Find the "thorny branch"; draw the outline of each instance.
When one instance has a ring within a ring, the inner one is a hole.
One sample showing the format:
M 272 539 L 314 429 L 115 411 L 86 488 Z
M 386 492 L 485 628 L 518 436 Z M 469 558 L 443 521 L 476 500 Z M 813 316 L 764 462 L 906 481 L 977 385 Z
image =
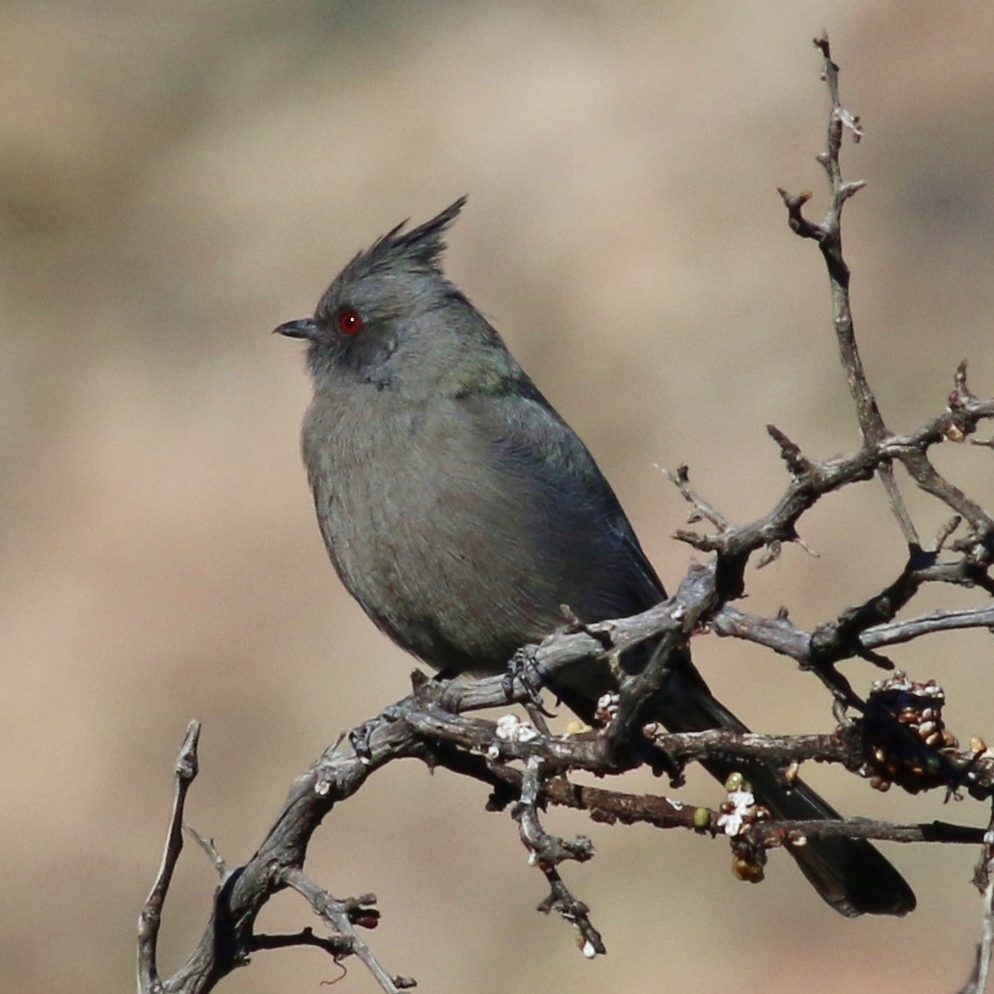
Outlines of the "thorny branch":
M 260 950 L 307 944 L 325 950 L 336 963 L 357 955 L 385 992 L 413 988 L 413 979 L 390 974 L 377 959 L 358 930 L 376 927 L 376 897 L 336 898 L 303 873 L 309 838 L 336 804 L 352 796 L 375 771 L 398 758 L 414 758 L 486 784 L 492 811 L 510 809 L 532 862 L 541 869 L 552 891 L 539 909 L 558 913 L 578 929 L 580 947 L 588 957 L 605 952 L 601 937 L 559 873 L 562 861 L 584 862 L 594 854 L 588 839 L 565 841 L 544 830 L 539 811 L 552 804 L 586 812 L 593 821 L 689 829 L 707 836 L 731 835 L 722 812 L 654 795 L 637 795 L 572 783 L 571 771 L 618 775 L 644 761 L 644 751 L 624 747 L 642 737 L 677 784 L 685 763 L 703 759 L 759 759 L 781 768 L 789 782 L 803 761 L 835 762 L 883 790 L 895 784 L 911 792 L 935 788 L 990 801 L 994 798 L 994 753 L 977 737 L 962 749 L 942 721 L 942 688 L 894 671 L 862 698 L 835 667 L 854 656 L 893 671 L 882 650 L 934 633 L 972 628 L 994 630 L 994 601 L 971 609 L 898 617 L 927 582 L 980 588 L 993 597 L 994 521 L 981 506 L 936 472 L 928 453 L 943 441 L 963 442 L 994 413 L 994 400 L 980 400 L 967 386 L 965 361 L 957 368 L 945 410 L 908 435 L 891 432 L 878 408 L 857 348 L 849 296 L 850 271 L 842 253 L 842 206 L 864 183 L 844 181 L 839 159 L 844 133 L 862 137 L 861 122 L 841 105 L 838 71 L 826 37 L 816 39 L 831 103 L 826 150 L 817 157 L 829 180 L 830 204 L 823 222 L 811 222 L 803 213 L 811 195 L 781 192 L 792 231 L 819 244 L 829 274 L 834 328 L 862 435 L 859 451 L 819 461 L 811 459 L 779 428 L 767 426 L 790 476 L 785 492 L 764 517 L 737 526 L 693 488 L 686 466 L 669 475 L 692 509 L 689 522 L 710 524 L 712 534 L 683 530 L 675 536 L 712 558 L 691 565 L 675 596 L 637 616 L 582 626 L 577 624 L 519 652 L 505 676 L 443 681 L 415 672 L 413 692 L 330 747 L 293 785 L 283 808 L 257 851 L 244 865 L 230 871 L 211 843 L 195 835 L 221 875 L 211 915 L 197 949 L 174 975 L 163 980 L 157 970 L 157 943 L 164 901 L 180 854 L 186 794 L 196 774 L 199 723 L 191 723 L 176 763 L 174 804 L 160 869 L 139 921 L 139 991 L 143 994 L 203 994 Z M 793 625 L 784 609 L 773 619 L 745 613 L 730 604 L 745 592 L 745 570 L 755 553 L 760 567 L 780 554 L 784 542 L 799 542 L 797 523 L 822 497 L 879 474 L 910 550 L 908 558 L 887 587 L 808 632 Z M 674 734 L 654 725 L 639 727 L 640 706 L 666 682 L 672 661 L 692 636 L 704 633 L 749 640 L 788 657 L 817 676 L 831 693 L 839 726 L 828 735 L 774 736 L 726 731 Z M 940 822 L 900 824 L 855 818 L 808 822 L 754 819 L 736 827 L 737 839 L 762 850 L 827 835 L 909 842 L 963 843 L 983 846 L 977 883 L 985 895 L 984 931 L 973 976 L 961 994 L 980 994 L 986 982 L 994 940 L 994 830 Z M 659 646 L 646 670 L 623 679 L 616 699 L 605 702 L 603 724 L 578 734 L 552 735 L 545 729 L 537 693 L 561 669 L 586 658 L 610 659 L 651 638 Z M 930 550 L 923 548 L 893 479 L 893 462 L 902 463 L 916 485 L 948 506 L 955 516 Z M 331 933 L 255 934 L 255 919 L 271 896 L 289 887 L 303 897 Z M 521 702 L 537 723 L 506 715 L 494 723 L 468 713 Z

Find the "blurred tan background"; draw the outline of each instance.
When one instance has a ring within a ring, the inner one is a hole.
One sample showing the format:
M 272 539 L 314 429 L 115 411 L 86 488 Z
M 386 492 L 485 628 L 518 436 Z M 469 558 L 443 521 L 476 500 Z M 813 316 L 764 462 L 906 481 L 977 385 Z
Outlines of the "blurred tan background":
M 0 798 L 0 990 L 12 993 L 133 990 L 135 921 L 157 865 L 171 799 L 171 764 L 189 717 L 203 719 L 202 770 L 188 817 L 235 864 L 251 854 L 296 776 L 338 735 L 405 693 L 412 661 L 386 642 L 344 594 L 323 554 L 297 449 L 298 425 L 309 396 L 299 346 L 268 334 L 276 323 L 309 313 L 326 283 L 354 252 L 406 216 L 422 221 L 467 191 L 472 199 L 452 235 L 447 270 L 502 332 L 526 368 L 596 453 L 668 585 L 678 583 L 690 553 L 668 537 L 686 511 L 656 467 L 687 461 L 701 490 L 738 521 L 766 512 L 786 480 L 763 425 L 772 420 L 817 457 L 853 447 L 858 437 L 831 335 L 825 274 L 816 247 L 789 234 L 775 187 L 824 189 L 818 165 L 827 107 L 811 37 L 826 25 L 842 65 L 845 103 L 865 119 L 866 141 L 846 151 L 847 174 L 870 185 L 847 209 L 847 247 L 864 358 L 891 426 L 908 430 L 942 408 L 957 361 L 969 356 L 974 389 L 994 394 L 992 227 L 994 223 L 994 6 L 918 2 L 568 3 L 232 2 L 11 2 L 0 6 Z M 599 857 L 565 873 L 603 931 L 610 955 L 590 964 L 577 953 L 569 927 L 532 910 L 545 893 L 506 815 L 486 814 L 484 789 L 412 763 L 384 771 L 326 821 L 314 844 L 308 870 L 337 894 L 377 891 L 386 918 L 371 940 L 388 967 L 437 992 L 642 992 L 691 983 L 698 992 L 950 992 L 966 978 L 980 921 L 970 849 L 888 847 L 919 893 L 920 910 L 907 920 L 842 920 L 820 903 L 781 853 L 759 888 L 734 881 L 723 845 L 676 833 L 595 826 L 556 812 L 551 828 L 592 834 Z M 818 560 L 797 549 L 751 579 L 750 610 L 773 612 L 783 602 L 808 627 L 877 590 L 900 570 L 902 545 L 877 483 L 829 499 L 802 522 Z M 702 637 L 694 651 L 721 696 L 759 730 L 828 729 L 828 702 L 814 680 L 760 651 Z M 994 736 L 990 635 L 945 636 L 892 654 L 899 664 L 946 685 L 953 731 Z M 808 774 L 846 813 L 983 822 L 980 805 L 876 794 L 865 783 L 818 768 Z M 201 934 L 214 875 L 201 853 L 188 848 L 167 907 L 162 968 L 172 970 Z M 313 949 L 266 953 L 222 985 L 227 992 L 315 991 L 338 971 Z M 937 461 L 980 498 L 994 504 L 989 451 L 947 446 Z M 294 930 L 312 921 L 303 903 L 285 895 L 264 914 L 262 928 Z M 933 536 L 946 514 L 915 496 L 910 501 L 924 536 Z M 975 592 L 927 591 L 920 607 L 977 603 Z M 695 774 L 681 798 L 714 802 L 718 788 Z M 354 963 L 341 990 L 374 991 L 373 981 Z M 861 688 L 878 675 L 853 662 L 845 668 Z

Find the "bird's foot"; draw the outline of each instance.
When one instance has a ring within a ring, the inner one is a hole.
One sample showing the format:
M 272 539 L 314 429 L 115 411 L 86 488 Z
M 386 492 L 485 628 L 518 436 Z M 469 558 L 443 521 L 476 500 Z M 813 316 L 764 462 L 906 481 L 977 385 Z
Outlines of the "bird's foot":
M 373 754 L 371 740 L 376 731 L 382 726 L 396 721 L 402 716 L 398 708 L 391 706 L 386 708 L 376 717 L 364 722 L 351 731 L 349 735 L 350 743 L 357 757 L 365 765 L 372 764 Z
M 554 716 L 545 707 L 541 694 L 542 683 L 538 673 L 538 667 L 536 653 L 533 647 L 527 646 L 517 650 L 509 662 L 503 678 L 502 686 L 505 696 L 510 700 L 517 699 L 516 688 L 524 691 L 524 703 L 529 710 L 533 709 L 537 712 L 548 717 Z

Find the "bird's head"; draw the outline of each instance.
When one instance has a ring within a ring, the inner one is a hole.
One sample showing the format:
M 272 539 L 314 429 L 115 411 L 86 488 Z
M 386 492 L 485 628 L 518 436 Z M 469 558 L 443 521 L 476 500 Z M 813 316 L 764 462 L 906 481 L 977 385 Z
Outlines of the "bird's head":
M 462 375 L 473 376 L 472 368 L 486 356 L 490 363 L 497 359 L 502 372 L 509 371 L 504 356 L 513 363 L 498 336 L 457 287 L 444 278 L 440 259 L 445 248 L 444 235 L 467 201 L 463 196 L 432 219 L 406 232 L 403 222 L 353 258 L 327 288 L 312 317 L 288 322 L 274 329 L 280 334 L 309 341 L 308 361 L 317 386 L 323 378 L 347 376 L 382 387 L 427 385 Z

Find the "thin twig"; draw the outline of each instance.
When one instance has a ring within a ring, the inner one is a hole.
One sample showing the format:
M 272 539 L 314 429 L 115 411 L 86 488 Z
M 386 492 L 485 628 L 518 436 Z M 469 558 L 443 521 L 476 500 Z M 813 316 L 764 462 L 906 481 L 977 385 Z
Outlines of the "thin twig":
M 796 841 L 797 837 L 813 838 L 844 837 L 909 844 L 913 843 L 934 842 L 974 845 L 981 841 L 985 829 L 968 826 L 955 825 L 937 821 L 922 823 L 894 823 L 869 819 L 853 818 L 833 820 L 788 821 L 775 822 L 771 821 L 757 822 L 746 830 L 754 841 L 767 845 L 775 845 L 784 839 Z
M 199 770 L 198 747 L 201 725 L 199 721 L 193 719 L 189 724 L 178 754 L 174 770 L 174 799 L 167 837 L 158 873 L 139 918 L 138 934 L 139 990 L 145 994 L 159 994 L 163 989 L 157 966 L 157 947 L 163 907 L 177 862 L 183 847 L 182 826 L 187 793 Z
M 184 828 L 189 835 L 193 838 L 208 857 L 218 874 L 222 879 L 226 876 L 228 869 L 227 864 L 214 843 L 213 839 L 208 839 L 200 834 L 197 830 L 188 824 L 184 824 Z
M 957 994 L 984 994 L 988 981 L 994 949 L 994 813 L 983 839 L 982 851 L 975 875 L 975 881 L 984 895 L 981 939 L 978 945 L 973 969 L 970 978 Z
M 729 525 L 729 521 L 692 486 L 689 479 L 689 466 L 681 465 L 674 471 L 664 469 L 665 474 L 677 488 L 686 501 L 692 505 L 694 510 L 688 518 L 688 523 L 694 523 L 700 520 L 706 520 L 712 523 L 721 531 L 725 530 Z
M 337 936 L 325 937 L 316 935 L 309 926 L 297 933 L 287 934 L 256 934 L 253 938 L 252 946 L 253 950 L 268 950 L 286 948 L 297 946 L 312 946 L 322 949 L 327 952 L 337 961 L 353 952 L 351 942 L 347 937 Z
M 842 172 L 840 158 L 844 130 L 849 129 L 857 143 L 863 135 L 858 119 L 842 106 L 839 90 L 839 68 L 832 58 L 827 33 L 813 40 L 823 55 L 823 77 L 828 87 L 831 103 L 825 151 L 816 156 L 826 173 L 830 194 L 830 204 L 824 221 L 819 224 L 807 221 L 801 213 L 809 195 L 792 197 L 783 190 L 779 191 L 788 209 L 790 227 L 800 236 L 816 239 L 825 260 L 830 280 L 834 325 L 842 362 L 851 395 L 855 403 L 860 430 L 867 445 L 877 445 L 889 434 L 864 369 L 855 336 L 849 291 L 850 271 L 842 253 L 841 218 L 845 202 L 866 184 L 861 181 L 845 183 Z M 921 544 L 894 477 L 892 465 L 885 461 L 878 465 L 877 470 L 887 493 L 892 510 L 910 547 L 918 548 Z
M 382 990 L 390 994 L 398 994 L 417 985 L 412 978 L 393 976 L 382 966 L 363 939 L 358 935 L 353 924 L 350 908 L 375 903 L 375 895 L 366 895 L 351 902 L 337 901 L 332 895 L 312 881 L 303 871 L 297 868 L 290 868 L 285 875 L 285 883 L 305 898 L 316 912 L 341 938 L 342 955 L 353 954 L 361 960 L 376 980 Z
M 833 320 L 843 365 L 865 443 L 879 448 L 890 436 L 866 376 L 855 338 L 849 292 L 850 272 L 842 253 L 841 216 L 844 203 L 863 186 L 862 182 L 844 182 L 840 162 L 843 130 L 849 127 L 857 141 L 862 134 L 858 120 L 841 106 L 838 79 L 839 69 L 832 59 L 827 35 L 813 41 L 823 55 L 823 77 L 827 83 L 832 104 L 829 120 L 826 150 L 817 156 L 827 175 L 830 189 L 830 205 L 824 221 L 820 223 L 811 222 L 803 216 L 803 208 L 811 194 L 791 195 L 780 188 L 780 194 L 788 211 L 788 224 L 799 236 L 816 240 L 825 260 L 830 279 L 833 308 Z M 984 569 L 994 560 L 994 521 L 982 507 L 939 474 L 921 448 L 911 447 L 895 453 L 918 486 L 944 502 L 971 524 L 971 557 Z M 882 460 L 876 468 L 887 491 L 892 509 L 910 548 L 920 548 L 921 544 L 894 477 L 890 461 Z M 965 364 L 961 364 L 949 403 L 952 411 L 970 408 L 975 400 L 966 388 Z M 961 442 L 972 429 L 951 424 L 944 436 Z
M 726 604 L 708 619 L 709 630 L 720 636 L 731 636 L 762 645 L 806 665 L 811 656 L 811 634 L 796 627 L 787 619 L 772 619 L 749 614 Z M 967 629 L 994 629 L 994 603 L 979 608 L 959 610 L 938 610 L 919 617 L 872 626 L 858 634 L 859 645 L 865 650 L 870 651 L 908 642 L 928 634 Z M 847 655 L 856 654 L 851 650 Z
M 828 734 L 784 735 L 749 733 L 720 729 L 689 733 L 671 733 L 658 724 L 645 725 L 644 733 L 656 747 L 668 753 L 679 763 L 709 758 L 762 759 L 780 766 L 812 760 L 841 764 L 856 771 L 864 764 L 859 735 L 844 737 L 837 732 Z
M 590 921 L 588 906 L 573 896 L 557 870 L 558 863 L 568 860 L 583 862 L 593 857 L 593 847 L 588 837 L 581 836 L 569 842 L 551 835 L 543 829 L 538 814 L 539 799 L 542 793 L 542 763 L 540 758 L 532 757 L 528 762 L 524 773 L 520 800 L 511 813 L 518 823 L 520 837 L 529 853 L 529 863 L 539 867 L 550 886 L 550 895 L 538 905 L 538 910 L 547 913 L 554 911 L 565 920 L 575 926 L 579 934 L 578 946 L 587 958 L 606 954 L 606 949 L 600 934 Z

